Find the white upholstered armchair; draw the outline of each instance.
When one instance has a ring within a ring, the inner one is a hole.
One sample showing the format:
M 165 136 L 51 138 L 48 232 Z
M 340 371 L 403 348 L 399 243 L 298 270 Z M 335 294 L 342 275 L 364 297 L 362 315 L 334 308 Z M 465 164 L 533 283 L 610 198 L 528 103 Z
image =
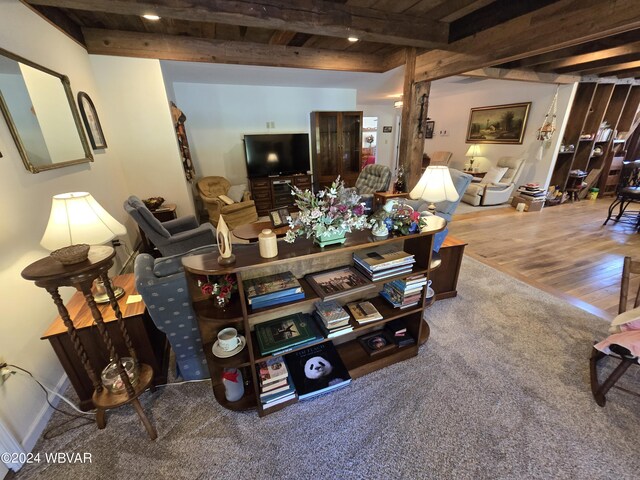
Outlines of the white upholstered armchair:
M 476 206 L 497 205 L 508 202 L 514 191 L 524 162 L 524 158 L 502 157 L 498 161 L 495 167 L 491 167 L 483 179 L 478 183 L 473 183 L 469 185 L 463 197 L 463 201 L 468 204 Z

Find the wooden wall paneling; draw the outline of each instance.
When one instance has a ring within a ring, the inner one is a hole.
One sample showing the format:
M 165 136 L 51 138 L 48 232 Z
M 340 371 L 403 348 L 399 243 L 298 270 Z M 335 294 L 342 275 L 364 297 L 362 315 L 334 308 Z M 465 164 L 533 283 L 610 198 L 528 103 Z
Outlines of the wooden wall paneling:
M 640 85 L 634 85 L 630 91 L 618 124 L 618 132 L 628 132 L 631 127 L 640 103 Z

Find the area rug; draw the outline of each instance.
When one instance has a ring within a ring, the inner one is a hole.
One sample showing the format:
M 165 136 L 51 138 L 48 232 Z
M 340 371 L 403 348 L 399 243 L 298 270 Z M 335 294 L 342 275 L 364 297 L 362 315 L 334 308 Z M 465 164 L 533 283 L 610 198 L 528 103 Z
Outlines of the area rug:
M 355 380 L 347 388 L 295 405 L 261 419 L 254 412 L 236 413 L 225 410 L 216 404 L 208 383 L 169 386 L 143 396 L 143 406 L 160 434 L 155 442 L 150 441 L 132 409 L 127 406 L 109 413 L 107 428 L 99 432 L 93 425 L 72 429 L 52 440 L 40 440 L 34 452 L 90 452 L 92 463 L 29 464 L 15 478 L 258 479 L 443 479 L 601 478 L 636 479 L 640 470 L 640 398 L 612 389 L 605 409 L 597 406 L 591 397 L 588 378 L 588 358 L 593 340 L 606 335 L 607 323 L 544 292 L 532 288 L 472 259 L 464 258 L 457 298 L 439 301 L 425 312 L 432 335 L 416 357 Z M 640 389 L 637 368 L 628 377 L 629 388 Z M 56 413 L 50 425 L 58 425 L 65 420 Z

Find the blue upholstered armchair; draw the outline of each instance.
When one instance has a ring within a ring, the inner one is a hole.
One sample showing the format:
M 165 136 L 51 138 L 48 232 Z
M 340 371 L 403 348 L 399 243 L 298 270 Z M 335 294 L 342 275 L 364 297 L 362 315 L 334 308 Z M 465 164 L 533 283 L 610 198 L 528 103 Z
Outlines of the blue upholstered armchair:
M 204 254 L 218 249 L 214 246 L 206 246 L 194 249 L 185 254 L 181 254 L 155 259 L 150 254 L 141 254 L 136 257 L 134 269 L 137 289 L 142 296 L 151 317 L 157 328 L 166 334 L 174 352 L 179 376 L 186 380 L 209 378 L 209 373 L 195 314 L 192 307 L 181 259 L 184 255 Z
M 449 169 L 454 186 L 459 195 L 458 200 L 452 202 L 448 201 L 439 202 L 435 204 L 436 208 L 435 214 L 443 218 L 448 222 L 450 222 L 455 211 L 472 179 L 472 175 L 467 174 L 455 169 Z M 448 228 L 434 236 L 434 251 L 438 252 L 448 232 Z M 412 200 L 410 199 L 405 201 L 416 210 L 420 211 L 427 210 L 427 203 L 423 200 Z
M 155 217 L 137 196 L 130 196 L 124 204 L 124 208 L 144 232 L 149 239 L 158 249 L 163 256 L 182 254 L 194 248 L 207 245 L 212 245 L 216 243 L 216 230 L 210 223 L 199 225 L 194 216 L 187 216 L 165 222 L 161 222 Z

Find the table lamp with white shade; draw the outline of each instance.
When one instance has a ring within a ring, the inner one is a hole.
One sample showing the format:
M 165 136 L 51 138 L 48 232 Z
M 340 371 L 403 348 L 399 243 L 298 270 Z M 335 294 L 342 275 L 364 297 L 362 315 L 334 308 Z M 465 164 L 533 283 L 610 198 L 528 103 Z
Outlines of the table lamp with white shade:
M 45 248 L 52 251 L 51 256 L 62 263 L 67 265 L 81 262 L 87 259 L 90 244 L 99 245 L 109 242 L 118 236 L 126 234 L 126 228 L 116 220 L 87 192 L 72 192 L 55 195 L 52 200 L 51 211 L 47 227 L 40 243 Z M 109 300 L 105 292 L 104 297 L 100 292 L 95 298 L 98 303 L 103 303 Z M 117 299 L 124 294 L 124 289 L 115 286 L 114 291 Z
M 473 166 L 475 159 L 475 157 L 480 157 L 481 155 L 481 149 L 479 144 L 471 144 L 465 155 L 466 157 L 470 157 L 470 166 L 469 170 L 473 172 Z
M 453 183 L 448 166 L 428 166 L 416 186 L 412 189 L 409 195 L 411 199 L 422 199 L 430 203 L 428 208 L 431 213 L 435 212 L 435 207 L 434 203 L 444 201 L 458 201 L 459 195 Z

